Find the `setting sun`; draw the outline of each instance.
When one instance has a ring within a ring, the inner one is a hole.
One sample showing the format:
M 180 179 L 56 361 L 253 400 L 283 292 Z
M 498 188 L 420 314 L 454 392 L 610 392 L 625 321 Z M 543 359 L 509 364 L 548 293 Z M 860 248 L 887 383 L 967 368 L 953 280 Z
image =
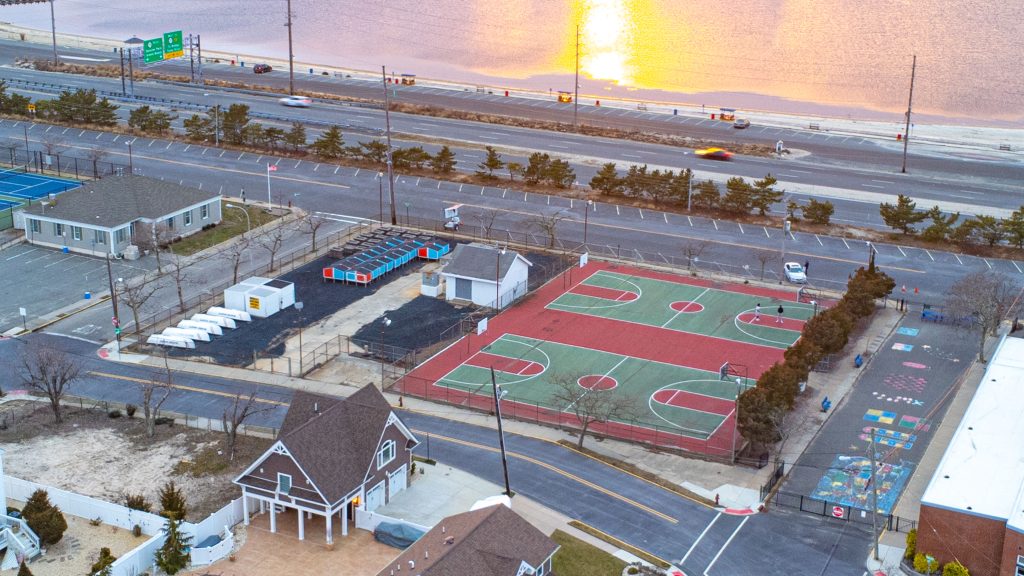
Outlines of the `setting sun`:
M 632 0 L 588 0 L 581 3 L 580 34 L 581 51 L 580 56 L 580 68 L 587 76 L 597 79 L 610 80 L 620 84 L 631 84 L 633 74 L 629 59 L 630 46 L 632 42 Z

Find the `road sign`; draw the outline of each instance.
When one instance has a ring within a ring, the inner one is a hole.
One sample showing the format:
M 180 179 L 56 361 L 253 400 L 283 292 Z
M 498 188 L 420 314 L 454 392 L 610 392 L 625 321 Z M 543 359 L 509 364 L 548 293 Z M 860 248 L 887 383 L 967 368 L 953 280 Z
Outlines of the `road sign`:
M 166 59 L 177 58 L 183 56 L 183 39 L 182 30 L 170 32 L 163 34 L 163 58 Z
M 832 515 L 836 518 L 843 519 L 845 512 L 843 506 L 838 506 L 833 506 L 832 511 Z
M 36 110 L 36 105 L 33 103 L 29 103 L 27 106 L 28 111 L 34 113 Z
M 164 60 L 164 41 L 162 37 L 147 40 L 145 40 L 143 48 L 144 54 L 144 62 L 149 63 L 158 62 Z
M 119 321 L 117 317 L 115 316 L 113 317 L 112 318 L 112 324 L 114 327 L 118 327 L 119 325 Z
M 25 307 L 19 307 L 19 314 L 22 316 L 27 316 L 27 311 Z

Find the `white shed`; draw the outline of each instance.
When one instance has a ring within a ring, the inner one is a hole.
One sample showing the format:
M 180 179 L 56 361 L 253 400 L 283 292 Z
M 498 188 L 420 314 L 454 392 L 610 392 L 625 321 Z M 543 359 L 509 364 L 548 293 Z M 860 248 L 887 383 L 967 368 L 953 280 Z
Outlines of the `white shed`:
M 294 284 L 283 280 L 255 277 L 244 280 L 224 291 L 225 308 L 245 312 L 257 317 L 268 317 L 286 308 L 295 304 L 295 293 Z
M 533 265 L 526 258 L 513 251 L 483 244 L 472 243 L 459 245 L 451 253 L 450 261 L 441 272 L 446 284 L 445 292 L 447 301 L 469 301 L 477 305 L 492 307 L 504 308 L 527 292 L 529 268 Z

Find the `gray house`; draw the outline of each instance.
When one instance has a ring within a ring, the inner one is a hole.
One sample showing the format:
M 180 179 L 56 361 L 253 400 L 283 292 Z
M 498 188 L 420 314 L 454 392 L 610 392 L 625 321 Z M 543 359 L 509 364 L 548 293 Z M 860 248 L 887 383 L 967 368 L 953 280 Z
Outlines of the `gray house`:
M 477 243 L 457 245 L 450 255 L 450 261 L 440 272 L 446 283 L 445 294 L 447 301 L 469 301 L 479 306 L 504 308 L 526 293 L 531 262 L 514 251 Z
M 162 244 L 175 238 L 188 236 L 222 220 L 220 194 L 141 176 L 116 176 L 90 182 L 77 189 L 62 194 L 47 202 L 32 205 L 15 214 L 16 225 L 26 231 L 26 238 L 31 244 L 67 249 L 79 253 L 122 255 L 130 245 L 149 245 L 155 239 Z

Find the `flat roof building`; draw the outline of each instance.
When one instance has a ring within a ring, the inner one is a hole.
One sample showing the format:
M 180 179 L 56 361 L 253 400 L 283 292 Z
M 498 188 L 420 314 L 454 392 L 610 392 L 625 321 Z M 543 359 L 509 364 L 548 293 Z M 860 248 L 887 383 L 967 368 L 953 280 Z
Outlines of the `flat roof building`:
M 1024 576 L 1024 417 L 1024 340 L 1014 337 L 1006 337 L 993 355 L 982 380 L 947 448 L 922 498 L 916 550 L 934 557 L 942 564 L 956 560 L 968 568 L 972 576 Z

